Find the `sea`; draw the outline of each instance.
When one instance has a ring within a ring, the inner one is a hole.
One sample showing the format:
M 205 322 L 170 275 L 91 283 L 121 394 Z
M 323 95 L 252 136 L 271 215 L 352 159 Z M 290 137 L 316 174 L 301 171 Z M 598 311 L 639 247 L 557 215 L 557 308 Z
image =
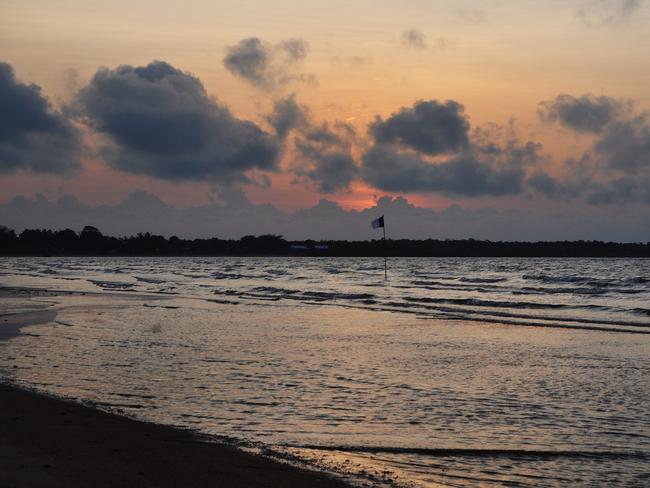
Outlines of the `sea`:
M 384 258 L 242 257 L 45 257 L 41 258 L 3 258 L 0 265 L 1 316 L 31 310 L 56 310 L 54 320 L 24 327 L 20 335 L 0 342 L 0 374 L 6 381 L 143 420 L 191 429 L 208 438 L 341 476 L 357 485 L 427 487 L 452 486 L 650 486 L 650 259 L 517 258 L 388 258 L 388 279 L 384 279 Z

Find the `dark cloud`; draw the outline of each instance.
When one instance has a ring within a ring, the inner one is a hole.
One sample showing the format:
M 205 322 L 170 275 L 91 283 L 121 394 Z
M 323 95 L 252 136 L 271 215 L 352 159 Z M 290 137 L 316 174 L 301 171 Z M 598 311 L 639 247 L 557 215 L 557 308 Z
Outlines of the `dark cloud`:
M 62 114 L 54 110 L 42 95 L 40 87 L 22 83 L 16 79 L 13 69 L 8 63 L 0 63 L 0 173 L 6 173 L 21 169 L 47 173 L 70 174 L 80 169 L 81 139 L 80 131 Z
M 272 114 L 267 117 L 267 121 L 275 128 L 277 134 L 285 143 L 285 148 L 291 156 L 286 169 L 297 177 L 295 182 L 299 181 L 324 193 L 329 193 L 345 190 L 358 175 L 358 167 L 352 154 L 352 149 L 356 141 L 356 133 L 353 127 L 343 122 L 337 122 L 331 125 L 326 122 L 316 124 L 311 118 L 307 107 L 300 105 L 293 95 L 275 102 Z
M 283 140 L 292 129 L 305 126 L 308 120 L 307 108 L 297 103 L 295 95 L 294 95 L 275 101 L 273 108 L 273 112 L 267 117 L 267 120 L 275 130 L 278 136 Z
M 469 123 L 464 114 L 464 107 L 458 103 L 450 100 L 444 103 L 434 100 L 417 102 L 411 107 L 403 107 L 385 120 L 378 116 L 374 122 L 369 125 L 369 132 L 375 142 L 381 144 L 397 144 L 430 155 L 434 155 L 458 151 L 467 148 L 469 144 Z
M 240 41 L 237 45 L 229 47 L 226 55 L 223 61 L 226 68 L 236 75 L 241 77 L 257 86 L 264 87 L 271 83 L 269 71 L 270 60 L 271 54 L 269 48 L 263 45 L 262 41 L 254 36 Z
M 274 45 L 265 42 L 256 37 L 252 37 L 241 40 L 238 44 L 228 47 L 223 61 L 224 65 L 230 72 L 261 89 L 273 89 L 294 82 L 313 84 L 317 83 L 316 78 L 311 74 L 295 72 L 295 65 L 306 57 L 309 50 L 309 45 L 305 40 L 294 38 L 282 41 Z
M 298 157 L 298 161 L 293 168 L 293 172 L 300 177 L 316 185 L 317 189 L 325 194 L 346 189 L 358 175 L 358 167 L 352 155 L 351 151 L 354 133 L 347 124 L 338 123 L 332 128 L 326 122 L 319 126 L 310 125 L 301 131 L 295 142 L 295 147 Z
M 396 192 L 437 192 L 465 196 L 499 196 L 517 194 L 521 192 L 525 174 L 523 166 L 515 164 L 496 164 L 478 159 L 476 155 L 469 152 L 458 155 L 441 162 L 430 162 L 417 153 L 411 151 L 399 152 L 388 146 L 379 145 L 372 148 L 364 154 L 362 173 L 365 180 L 379 189 Z
M 572 201 L 578 198 L 584 197 L 595 190 L 596 186 L 593 179 L 593 175 L 591 170 L 581 162 L 571 160 L 565 163 L 565 173 L 562 178 L 552 176 L 545 171 L 540 169 L 533 172 L 529 177 L 526 184 L 531 190 L 548 198 L 559 201 L 568 202 Z M 574 165 L 580 165 L 580 170 Z
M 319 144 L 323 146 L 340 146 L 338 147 L 348 146 L 345 136 L 349 134 L 343 135 L 332 130 L 327 122 L 322 124 L 323 125 L 308 128 L 303 132 L 304 138 L 310 142 Z M 337 125 L 337 127 L 347 127 L 344 125 Z
M 639 203 L 646 204 L 650 203 L 650 177 L 644 176 L 640 178 L 627 176 L 623 176 L 604 183 L 593 183 L 587 197 L 587 202 L 594 205 L 606 205 Z
M 539 170 L 532 174 L 528 179 L 528 184 L 535 190 L 549 197 L 554 197 L 558 195 L 559 191 L 559 186 L 558 181 L 543 170 Z
M 609 26 L 615 26 L 629 19 L 641 6 L 641 0 L 591 0 L 578 10 L 577 15 L 588 27 Z
M 412 108 L 404 107 L 384 121 L 378 117 L 369 127 L 369 132 L 376 143 L 363 155 L 361 175 L 366 182 L 382 190 L 398 192 L 433 192 L 466 197 L 515 195 L 524 191 L 528 168 L 540 162 L 542 145 L 531 141 L 522 143 L 516 136 L 512 126 L 506 136 L 504 127 L 492 124 L 484 129 L 475 129 L 470 137 L 469 124 L 463 112 L 463 106 L 454 101 L 440 102 L 432 100 L 416 102 Z
M 534 174 L 529 178 L 528 183 L 534 190 L 548 197 L 569 200 L 580 198 L 591 204 L 604 205 L 630 203 L 650 204 L 650 127 L 646 118 L 641 116 L 622 118 L 609 123 L 597 137 L 591 147 L 578 160 L 570 159 L 565 162 L 562 177 L 553 177 L 541 171 Z
M 323 151 L 313 145 L 298 141 L 296 146 L 302 158 L 309 160 L 311 164 L 303 165 L 297 172 L 298 175 L 307 177 L 316 184 L 318 191 L 325 193 L 331 193 L 337 191 L 346 189 L 349 185 L 356 177 L 358 173 L 357 165 L 349 152 L 338 150 L 333 150 Z
M 286 57 L 288 61 L 292 62 L 296 62 L 301 60 L 305 58 L 309 50 L 309 45 L 305 40 L 297 38 L 292 38 L 287 40 L 282 41 L 278 44 L 278 48 L 284 52 Z
M 594 152 L 604 163 L 608 168 L 622 171 L 627 174 L 631 175 L 646 174 L 650 175 L 650 126 L 646 117 L 640 116 L 618 120 L 610 125 L 595 142 L 593 148 Z
M 590 149 L 585 152 L 579 160 L 569 160 L 565 163 L 562 178 L 556 178 L 543 174 L 534 174 L 528 182 L 535 190 L 549 197 L 560 197 L 568 199 L 583 197 L 591 204 L 604 204 L 634 202 L 650 203 L 650 193 L 647 189 L 650 182 L 650 123 L 646 114 L 633 114 L 633 102 L 606 97 L 560 95 L 553 101 L 540 103 L 540 113 L 543 118 L 558 122 L 579 132 L 588 132 L 596 135 Z
M 558 122 L 565 126 L 578 132 L 589 133 L 600 133 L 611 122 L 624 113 L 630 110 L 631 106 L 629 102 L 605 96 L 599 97 L 589 94 L 576 97 L 566 94 L 561 94 L 551 101 L 547 101 L 539 103 L 538 114 L 543 121 Z
M 172 180 L 209 178 L 222 181 L 246 181 L 246 171 L 254 169 L 274 171 L 278 168 L 279 143 L 275 137 L 265 132 L 252 122 L 235 118 L 227 107 L 216 102 L 209 97 L 199 79 L 164 62 L 157 61 L 141 67 L 121 66 L 115 69 L 101 68 L 87 86 L 80 91 L 71 109 L 90 126 L 108 137 L 109 142 L 102 152 L 106 161 L 118 170 Z

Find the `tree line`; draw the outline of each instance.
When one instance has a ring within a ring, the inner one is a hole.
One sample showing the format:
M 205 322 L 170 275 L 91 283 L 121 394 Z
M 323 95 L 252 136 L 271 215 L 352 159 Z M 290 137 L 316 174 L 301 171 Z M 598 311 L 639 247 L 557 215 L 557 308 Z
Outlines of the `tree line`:
M 86 225 L 80 233 L 70 230 L 27 229 L 19 234 L 5 226 L 0 226 L 0 256 L 68 256 L 81 255 L 104 256 L 210 256 L 233 255 L 297 255 L 320 256 L 381 256 L 462 257 L 650 257 L 650 243 L 624 243 L 593 241 L 564 241 L 510 242 L 468 239 L 396 239 L 359 241 L 323 240 L 289 241 L 278 235 L 245 236 L 238 240 L 213 238 L 201 239 L 186 239 L 142 233 L 127 237 L 104 236 L 96 227 Z

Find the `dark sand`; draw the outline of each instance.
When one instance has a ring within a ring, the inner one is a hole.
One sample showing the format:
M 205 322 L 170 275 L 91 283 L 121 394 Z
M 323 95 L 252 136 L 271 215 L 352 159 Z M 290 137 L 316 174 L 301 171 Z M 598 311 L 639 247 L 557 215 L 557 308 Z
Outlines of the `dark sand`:
M 348 487 L 322 473 L 306 471 L 266 458 L 243 452 L 227 445 L 203 441 L 191 433 L 168 427 L 140 422 L 100 411 L 71 402 L 50 398 L 0 383 L 0 487 L 272 487 Z

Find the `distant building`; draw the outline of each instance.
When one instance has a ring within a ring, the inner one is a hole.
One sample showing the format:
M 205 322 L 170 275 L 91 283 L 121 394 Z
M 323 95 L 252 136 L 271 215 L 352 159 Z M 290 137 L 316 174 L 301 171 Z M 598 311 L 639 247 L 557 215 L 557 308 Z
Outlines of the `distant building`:
M 314 244 L 307 242 L 309 243 L 296 243 L 289 246 L 292 251 L 319 251 L 321 252 L 329 250 L 329 245 L 325 244 Z

